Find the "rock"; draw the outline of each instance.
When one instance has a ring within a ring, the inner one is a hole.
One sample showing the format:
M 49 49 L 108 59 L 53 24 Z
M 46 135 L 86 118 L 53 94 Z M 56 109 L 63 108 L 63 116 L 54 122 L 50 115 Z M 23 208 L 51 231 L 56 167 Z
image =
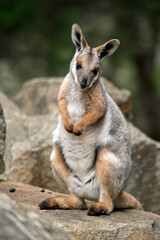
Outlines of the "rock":
M 60 188 L 55 182 L 53 178 L 50 166 L 49 157 L 51 152 L 52 144 L 52 132 L 56 125 L 57 119 L 57 113 L 56 112 L 48 115 L 32 117 L 33 116 L 28 117 L 24 114 L 21 111 L 12 101 L 8 99 L 4 93 L 0 92 L 0 98 L 3 104 L 7 128 L 6 141 L 6 150 L 4 158 L 6 166 L 6 172 L 0 177 L 10 179 L 43 187 L 47 187 L 55 190 Z
M 57 109 L 57 96 L 60 85 L 62 83 L 63 79 L 64 78 L 38 78 L 25 82 L 21 90 L 15 98 L 14 100 L 21 110 L 26 114 L 30 115 L 34 115 L 38 114 L 38 115 L 51 113 L 52 112 L 56 109 Z
M 5 146 L 6 146 L 5 142 L 6 134 L 6 127 L 3 111 L 1 103 L 0 105 L 0 174 L 2 174 L 4 172 L 5 168 L 5 164 L 3 160 L 4 155 L 5 151 Z
M 28 136 L 24 141 L 14 143 L 12 150 L 12 167 L 9 171 L 8 177 L 7 178 L 22 182 L 55 190 L 60 189 L 53 179 L 52 173 L 49 160 L 52 148 L 52 130 L 56 127 L 57 117 L 57 113 L 53 113 L 50 115 L 40 116 L 36 118 L 30 117 L 25 121 L 24 126 Z
M 132 173 L 127 190 L 139 199 L 143 206 L 145 210 L 154 212 L 160 214 L 160 177 L 160 143 L 153 140 L 147 136 L 134 126 L 131 123 L 129 124 L 131 135 L 132 150 L 133 168 Z
M 0 91 L 0 97 L 3 108 L 6 124 L 7 128 L 6 139 L 6 149 L 4 159 L 5 161 L 6 171 L 12 167 L 12 147 L 14 144 L 14 143 L 23 141 L 26 137 L 26 134 L 24 128 L 24 122 L 26 118 L 26 117 L 12 101 L 10 101 L 6 95 Z
M 44 239 L 51 240 L 71 240 L 71 238 L 63 231 L 51 222 L 46 219 L 42 218 L 38 214 L 33 211 L 31 211 L 29 207 L 25 207 L 18 204 L 14 201 L 14 202 L 9 199 L 9 197 L 3 194 L 0 194 L 0 239 L 5 240 L 46 240 Z
M 31 115 L 42 114 L 47 114 L 54 111 L 57 107 L 57 95 L 61 84 L 63 80 L 63 78 L 59 78 L 53 77 L 55 78 L 37 78 L 26 82 L 23 86 L 21 90 L 15 98 L 16 103 L 24 113 Z M 127 90 L 120 90 L 116 87 L 110 82 L 103 77 L 101 79 L 103 82 L 108 92 L 115 101 L 118 104 L 125 116 L 129 116 L 131 109 L 131 93 Z
M 85 239 L 90 240 L 104 240 L 108 239 L 115 240 L 121 239 L 126 240 L 143 240 L 141 239 L 150 240 L 156 240 L 160 239 L 160 216 L 155 214 L 143 211 L 131 210 L 115 211 L 109 216 L 102 215 L 104 216 L 95 217 L 87 215 L 87 210 L 55 210 L 41 211 L 37 206 L 39 202 L 48 197 L 47 191 L 41 193 L 39 188 L 23 184 L 10 182 L 3 182 L 0 186 L 0 192 L 7 194 L 14 202 L 10 200 L 3 195 L 0 195 L 0 236 L 2 235 L 6 239 L 10 239 L 11 235 L 13 239 L 52 239 L 63 239 L 70 239 L 67 235 L 58 229 L 57 227 L 61 228 L 76 240 L 81 240 Z M 7 191 L 10 187 L 11 186 L 18 190 L 14 193 L 10 193 Z M 52 192 L 52 197 L 57 196 L 57 193 Z M 56 227 L 52 224 L 56 224 Z

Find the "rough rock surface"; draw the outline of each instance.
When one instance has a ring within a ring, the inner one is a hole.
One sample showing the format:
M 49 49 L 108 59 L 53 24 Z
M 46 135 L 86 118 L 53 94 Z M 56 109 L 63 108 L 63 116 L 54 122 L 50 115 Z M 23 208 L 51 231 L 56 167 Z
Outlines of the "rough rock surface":
M 7 199 L 4 196 L 0 195 L 0 234 L 10 234 L 16 230 L 18 233 L 16 238 L 11 238 L 16 240 L 23 239 L 51 239 L 50 236 L 54 239 L 70 239 L 56 228 L 59 227 L 66 232 L 76 240 L 107 240 L 105 239 L 116 240 L 120 239 L 126 240 L 130 239 L 131 240 L 156 240 L 160 239 L 160 216 L 144 211 L 131 210 L 115 211 L 109 216 L 102 216 L 98 217 L 88 216 L 86 210 L 56 210 L 42 211 L 38 209 L 37 205 L 40 201 L 49 196 L 57 196 L 57 193 L 45 191 L 44 193 L 40 192 L 40 188 L 12 182 L 3 182 L 0 186 L 0 191 L 9 195 L 11 199 L 16 200 L 16 202 L 12 202 Z M 10 193 L 8 190 L 11 186 L 17 189 L 14 193 Z M 17 238 L 19 236 L 27 236 L 29 238 Z M 61 238 L 57 238 L 62 234 L 63 234 Z M 56 226 L 55 228 L 52 223 Z M 3 238 L 6 239 L 11 239 L 9 238 Z M 24 203 L 26 207 L 24 208 Z M 31 238 L 30 236 L 35 236 Z
M 24 84 L 21 90 L 17 96 L 15 97 L 15 101 L 18 106 L 22 109 L 24 113 L 31 115 L 40 114 L 47 114 L 54 111 L 57 107 L 57 95 L 61 84 L 63 80 L 63 78 L 59 78 L 53 77 L 55 78 L 39 78 L 28 81 Z M 127 90 L 120 90 L 116 87 L 110 82 L 103 77 L 101 79 L 103 82 L 105 86 L 107 91 L 119 106 L 124 114 L 128 116 L 131 110 L 131 93 Z
M 23 138 L 24 140 L 26 136 L 23 125 L 25 118 L 25 116 L 13 102 L 9 100 L 5 94 L 1 92 L 0 91 L 0 96 L 1 102 L 3 106 L 4 115 L 6 123 L 7 128 L 6 139 L 6 150 L 4 160 L 5 160 L 6 170 L 10 169 L 12 166 L 12 147 L 14 143 L 23 141 Z
M 2 174 L 4 172 L 5 168 L 5 164 L 3 160 L 5 149 L 5 147 L 6 143 L 5 145 L 6 131 L 6 127 L 3 111 L 1 103 L 0 106 L 0 174 Z
M 20 111 L 20 109 L 11 101 L 7 97 L 4 93 L 0 92 L 0 98 L 3 104 L 7 128 L 6 141 L 6 150 L 4 158 L 6 167 L 6 171 L 0 178 L 14 179 L 14 180 L 39 186 L 46 187 L 56 190 L 58 186 L 53 179 L 49 161 L 49 156 L 51 152 L 52 144 L 51 140 L 52 136 L 52 132 L 56 125 L 57 120 L 57 113 L 53 113 L 49 115 L 40 116 L 32 117 L 33 116 L 28 117 Z
M 132 152 L 133 165 L 131 177 L 129 181 L 129 186 L 128 184 L 127 190 L 139 199 L 143 205 L 144 209 L 160 214 L 160 142 L 157 142 L 148 137 L 137 128 L 130 123 L 129 125 L 131 134 Z
M 59 228 L 58 228 L 50 221 L 41 217 L 36 213 L 35 212 L 30 210 L 30 209 L 20 205 L 15 202 L 11 201 L 6 195 L 2 194 L 0 194 L 0 239 L 5 240 L 60 240 L 71 240 L 71 238 L 63 231 Z

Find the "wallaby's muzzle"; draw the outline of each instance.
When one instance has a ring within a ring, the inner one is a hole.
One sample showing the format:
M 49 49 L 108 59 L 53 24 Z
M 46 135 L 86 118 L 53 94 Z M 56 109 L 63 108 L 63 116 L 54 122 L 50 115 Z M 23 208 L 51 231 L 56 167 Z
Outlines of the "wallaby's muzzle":
M 80 85 L 81 88 L 84 89 L 87 87 L 87 79 L 83 79 Z

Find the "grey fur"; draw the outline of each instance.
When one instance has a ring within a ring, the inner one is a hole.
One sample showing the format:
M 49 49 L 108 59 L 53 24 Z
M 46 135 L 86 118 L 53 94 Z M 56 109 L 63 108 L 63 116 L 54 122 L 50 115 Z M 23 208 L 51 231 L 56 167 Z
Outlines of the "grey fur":
M 53 134 L 53 143 L 60 146 L 64 160 L 68 168 L 69 174 L 69 190 L 73 191 L 82 198 L 91 199 L 99 199 L 100 191 L 100 185 L 96 176 L 96 170 L 95 168 L 98 154 L 101 147 L 106 147 L 111 153 L 110 160 L 107 160 L 107 155 L 105 161 L 109 161 L 112 163 L 112 167 L 109 173 L 109 178 L 113 193 L 113 201 L 121 193 L 125 186 L 129 177 L 131 169 L 131 157 L 130 136 L 126 120 L 124 118 L 119 108 L 107 93 L 103 84 L 100 80 L 101 67 L 101 60 L 95 50 L 88 48 L 80 52 L 77 51 L 71 62 L 69 73 L 63 81 L 69 81 L 70 85 L 70 91 L 67 97 L 68 107 L 68 112 L 71 120 L 74 124 L 78 122 L 86 115 L 88 104 L 85 97 L 85 90 L 82 90 L 80 86 L 81 81 L 86 77 L 87 79 L 87 88 L 92 87 L 93 84 L 99 84 L 105 103 L 106 109 L 105 113 L 96 123 L 85 128 L 81 136 L 76 136 L 72 133 L 67 132 L 64 127 L 61 115 L 59 117 L 58 125 Z M 76 61 L 80 55 L 83 59 L 84 65 L 80 75 L 76 69 Z M 100 70 L 96 76 L 92 76 L 91 72 L 97 64 L 100 66 Z M 64 186 L 56 174 L 52 163 L 52 168 L 55 178 L 62 187 Z M 54 160 L 54 147 L 51 156 L 51 164 Z

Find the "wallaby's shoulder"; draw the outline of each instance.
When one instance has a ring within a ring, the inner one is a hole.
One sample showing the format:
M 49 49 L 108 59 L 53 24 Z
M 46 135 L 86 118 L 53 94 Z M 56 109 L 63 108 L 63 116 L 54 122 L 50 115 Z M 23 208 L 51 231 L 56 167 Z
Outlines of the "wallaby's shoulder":
M 71 89 L 71 85 L 69 79 L 69 74 L 67 74 L 62 83 L 59 90 L 58 95 L 58 102 L 63 98 L 65 98 L 69 93 Z

